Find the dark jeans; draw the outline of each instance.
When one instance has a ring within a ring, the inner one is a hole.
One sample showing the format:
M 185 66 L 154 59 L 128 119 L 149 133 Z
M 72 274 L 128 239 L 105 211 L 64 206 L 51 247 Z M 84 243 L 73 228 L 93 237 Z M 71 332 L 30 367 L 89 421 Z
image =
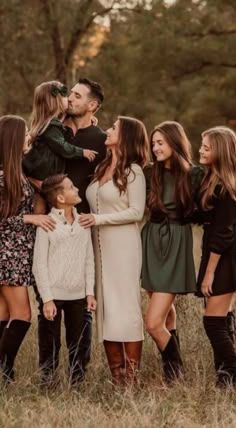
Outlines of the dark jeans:
M 38 326 L 39 354 L 39 366 L 42 371 L 42 375 L 45 381 L 51 377 L 57 368 L 59 361 L 59 353 L 61 345 L 61 326 L 62 310 L 64 314 L 64 320 L 66 335 L 66 342 L 69 354 L 69 373 L 71 384 L 83 380 L 87 364 L 90 360 L 91 348 L 92 324 L 92 314 L 86 310 L 86 299 L 81 299 L 69 301 L 63 300 L 54 300 L 57 310 L 57 314 L 53 321 L 48 321 L 43 314 L 43 304 L 42 300 L 38 298 L 39 305 Z

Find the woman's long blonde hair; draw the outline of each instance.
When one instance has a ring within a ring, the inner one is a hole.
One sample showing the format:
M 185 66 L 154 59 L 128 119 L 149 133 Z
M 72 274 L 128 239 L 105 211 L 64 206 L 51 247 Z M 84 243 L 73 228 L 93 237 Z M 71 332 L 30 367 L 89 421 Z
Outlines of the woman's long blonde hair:
M 33 103 L 33 108 L 31 116 L 31 120 L 30 133 L 32 141 L 36 139 L 38 135 L 42 134 L 46 129 L 53 118 L 57 118 L 61 116 L 65 113 L 62 100 L 63 98 L 59 91 L 55 90 L 55 89 L 64 87 L 63 84 L 58 81 L 51 81 L 47 82 L 43 82 L 35 88 Z M 54 96 L 52 93 L 54 89 Z
M 208 209 L 211 208 L 211 200 L 214 194 L 215 189 L 218 184 L 221 185 L 221 193 L 228 192 L 233 199 L 236 199 L 236 134 L 229 128 L 222 126 L 218 126 L 207 130 L 202 133 L 202 138 L 207 136 L 212 152 L 213 159 L 212 164 L 207 173 L 203 181 L 200 194 L 201 196 L 201 204 L 204 209 Z

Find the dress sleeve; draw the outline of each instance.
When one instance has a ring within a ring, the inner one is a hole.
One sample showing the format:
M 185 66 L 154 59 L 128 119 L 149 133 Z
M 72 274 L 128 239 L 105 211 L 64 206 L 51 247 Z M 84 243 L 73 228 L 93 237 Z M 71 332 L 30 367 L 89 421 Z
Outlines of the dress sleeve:
M 45 140 L 52 151 L 54 153 L 57 155 L 61 156 L 62 158 L 71 159 L 82 158 L 83 156 L 83 149 L 79 147 L 77 147 L 67 142 L 64 137 L 62 128 L 58 127 L 60 126 L 56 126 L 50 125 L 46 130 L 44 134 Z
M 200 201 L 199 196 L 201 186 L 205 173 L 204 169 L 200 166 L 193 166 L 190 171 L 191 186 L 192 190 L 193 207 L 193 211 L 191 214 L 188 219 L 190 223 L 197 224 L 203 224 L 205 220 L 205 214 L 200 205 Z
M 193 166 L 190 171 L 191 184 L 192 188 L 192 192 L 194 199 L 196 199 L 199 193 L 201 186 L 205 173 L 204 169 L 200 166 Z
M 131 173 L 132 178 L 129 178 L 127 187 L 128 197 L 128 201 L 129 205 L 127 209 L 119 211 L 109 214 L 100 214 L 94 215 L 96 223 L 96 225 L 109 225 L 107 224 L 116 225 L 137 222 L 142 220 L 144 214 L 146 195 L 146 189 L 145 178 L 141 168 L 138 165 L 131 169 L 133 169 L 135 176 Z
M 86 286 L 86 296 L 90 295 L 94 295 L 95 275 L 94 259 L 94 255 L 91 237 L 91 235 L 90 234 L 87 247 L 86 260 L 85 272 Z
M 146 185 L 146 201 L 148 198 L 149 194 L 151 190 L 151 183 L 152 173 L 152 169 L 153 165 L 151 163 L 145 167 L 143 172 L 144 172 L 145 179 Z
M 228 192 L 223 195 L 220 195 L 216 202 L 213 219 L 211 223 L 211 232 L 209 242 L 209 247 L 210 251 L 219 254 L 223 253 L 234 243 L 235 239 L 236 210 L 236 201 L 232 199 Z
M 32 269 L 36 282 L 37 287 L 40 295 L 44 303 L 53 300 L 53 296 L 50 289 L 50 284 L 48 272 L 48 261 L 49 241 L 49 237 L 47 232 L 42 229 L 43 228 L 38 227 L 37 230 L 35 244 L 34 248 L 33 265 Z

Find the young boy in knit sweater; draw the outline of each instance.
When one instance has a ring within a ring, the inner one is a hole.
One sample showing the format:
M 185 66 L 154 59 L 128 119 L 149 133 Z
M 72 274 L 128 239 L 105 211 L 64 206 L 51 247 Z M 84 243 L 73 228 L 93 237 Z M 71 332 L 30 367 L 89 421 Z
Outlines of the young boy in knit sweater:
M 77 189 L 66 175 L 60 174 L 47 178 L 42 185 L 42 192 L 52 207 L 49 215 L 56 221 L 55 230 L 46 232 L 41 228 L 37 229 L 34 253 L 33 270 L 40 298 L 38 324 L 39 350 L 39 363 L 42 374 L 42 380 L 45 384 L 50 382 L 59 362 L 59 352 L 61 344 L 61 319 L 63 310 L 66 335 L 66 342 L 69 354 L 69 374 L 71 383 L 75 384 L 83 379 L 86 365 L 86 357 L 80 343 L 85 327 L 86 311 L 94 311 L 96 307 L 96 301 L 94 297 L 94 257 L 91 239 L 90 231 L 81 227 L 79 224 L 77 211 L 74 207 L 81 201 Z

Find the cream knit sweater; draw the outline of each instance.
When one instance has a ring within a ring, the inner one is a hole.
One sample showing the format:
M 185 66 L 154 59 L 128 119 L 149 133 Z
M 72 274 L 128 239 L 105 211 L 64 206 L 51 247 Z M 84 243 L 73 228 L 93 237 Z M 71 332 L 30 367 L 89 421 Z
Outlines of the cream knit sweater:
M 79 216 L 75 208 L 73 211 L 75 220 L 71 226 L 64 217 L 64 210 L 60 210 L 53 208 L 49 214 L 56 222 L 56 227 L 53 231 L 45 232 L 41 227 L 37 228 L 36 240 L 34 249 L 33 270 L 38 290 L 44 303 L 51 300 L 72 300 L 84 298 L 88 295 L 94 295 L 94 257 L 92 245 L 90 229 L 83 229 L 78 222 Z

